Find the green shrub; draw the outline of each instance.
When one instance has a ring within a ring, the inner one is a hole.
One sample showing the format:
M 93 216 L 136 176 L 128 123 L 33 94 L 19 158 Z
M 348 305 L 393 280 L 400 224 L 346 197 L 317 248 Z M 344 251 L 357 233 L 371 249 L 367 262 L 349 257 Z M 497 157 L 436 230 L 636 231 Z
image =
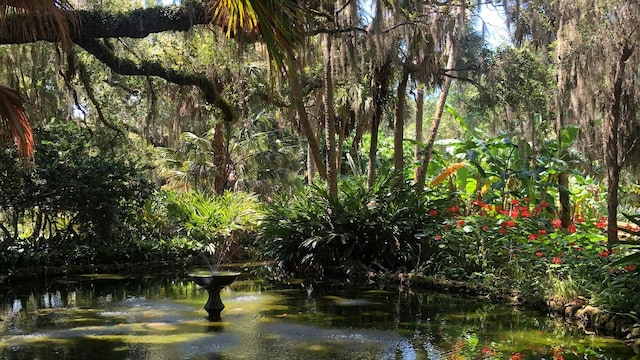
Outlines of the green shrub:
M 329 271 L 348 273 L 369 268 L 385 271 L 401 268 L 410 269 L 414 267 L 421 245 L 421 239 L 415 236 L 420 230 L 431 227 L 435 222 L 428 212 L 430 206 L 424 197 L 417 195 L 409 185 L 396 186 L 394 173 L 381 177 L 372 188 L 367 189 L 363 179 L 344 179 L 339 185 L 338 199 L 332 199 L 325 188 L 317 185 L 300 188 L 291 197 L 282 197 L 269 204 L 260 232 L 259 244 L 264 247 L 266 256 L 275 259 L 285 270 L 318 273 Z

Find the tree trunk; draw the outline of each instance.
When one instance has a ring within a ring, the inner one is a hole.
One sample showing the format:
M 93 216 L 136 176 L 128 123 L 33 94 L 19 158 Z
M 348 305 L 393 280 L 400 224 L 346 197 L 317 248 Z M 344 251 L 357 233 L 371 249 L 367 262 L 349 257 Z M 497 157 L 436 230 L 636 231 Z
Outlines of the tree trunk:
M 211 142 L 213 157 L 212 161 L 215 168 L 214 188 L 213 190 L 215 194 L 221 194 L 224 190 L 224 184 L 226 176 L 226 158 L 225 154 L 226 150 L 224 145 L 223 126 L 223 122 L 219 122 L 215 125 L 214 136 Z
M 395 109 L 394 128 L 394 168 L 398 173 L 396 181 L 396 185 L 400 185 L 403 181 L 403 172 L 404 168 L 403 157 L 404 122 L 404 120 L 406 89 L 409 75 L 409 71 L 407 67 L 403 66 L 402 76 L 397 88 L 397 100 Z
M 607 190 L 607 213 L 608 217 L 607 238 L 607 247 L 610 254 L 613 246 L 617 241 L 617 220 L 618 190 L 620 171 L 620 167 L 618 149 L 618 134 L 622 113 L 622 100 L 623 92 L 622 88 L 626 62 L 632 54 L 633 50 L 625 44 L 614 70 L 613 88 L 609 95 L 609 110 L 606 119 L 605 131 L 606 141 Z
M 414 151 L 414 161 L 417 165 L 420 159 L 420 153 L 422 149 L 422 139 L 424 107 L 424 85 L 419 83 L 416 98 L 416 107 L 415 130 L 415 139 L 416 143 Z M 416 166 L 414 169 L 414 184 L 419 176 L 419 171 L 420 167 Z
M 424 189 L 427 169 L 433 149 L 437 133 L 445 106 L 448 94 L 452 81 L 452 76 L 446 76 L 442 86 L 440 95 L 437 103 L 434 117 L 427 136 L 426 145 L 421 165 L 418 172 L 418 176 L 416 180 L 416 190 L 421 191 Z M 453 30 L 449 37 L 449 45 L 448 43 L 449 53 L 446 72 L 451 72 L 455 69 L 457 58 L 457 53 L 464 33 L 465 9 L 465 3 L 461 2 L 456 7 L 456 16 L 455 25 Z
M 337 199 L 338 191 L 337 184 L 336 161 L 336 138 L 334 100 L 332 72 L 332 66 L 331 39 L 329 34 L 324 34 L 322 37 L 323 61 L 324 102 L 325 108 L 325 125 L 326 147 L 326 172 L 327 183 L 330 195 L 333 199 Z
M 375 72 L 373 80 L 373 88 L 372 95 L 374 103 L 374 111 L 372 117 L 370 131 L 371 137 L 368 160 L 367 175 L 367 187 L 371 188 L 374 184 L 376 180 L 377 153 L 378 135 L 379 124 L 382 117 L 388 92 L 388 87 L 390 68 L 390 60 L 386 60 Z
M 301 70 L 293 54 L 289 51 L 287 59 L 287 69 L 286 73 L 288 78 L 293 102 L 298 114 L 299 120 L 306 138 L 319 174 L 320 174 L 323 179 L 326 179 L 326 169 L 322 157 L 318 143 L 316 140 L 314 132 L 310 124 L 309 118 L 304 105 L 302 89 L 300 83 L 300 79 L 297 74 L 301 72 Z

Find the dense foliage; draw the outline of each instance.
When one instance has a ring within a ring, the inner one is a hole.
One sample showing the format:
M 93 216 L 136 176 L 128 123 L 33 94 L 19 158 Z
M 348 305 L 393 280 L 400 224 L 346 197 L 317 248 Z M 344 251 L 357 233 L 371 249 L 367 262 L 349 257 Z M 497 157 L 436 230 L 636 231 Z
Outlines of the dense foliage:
M 372 1 L 370 14 L 358 1 L 313 2 L 261 1 L 267 7 L 244 7 L 237 1 L 185 1 L 170 7 L 165 1 L 76 1 L 77 13 L 68 1 L 27 3 L 19 6 L 20 24 L 12 11 L 0 13 L 1 46 L 0 80 L 16 90 L 0 86 L 0 144 L 20 145 L 21 161 L 12 148 L 0 152 L 0 268 L 9 273 L 17 267 L 151 261 L 186 262 L 206 251 L 225 261 L 256 259 L 274 261 L 283 272 L 310 275 L 410 272 L 438 279 L 474 281 L 494 292 L 511 287 L 531 299 L 583 297 L 617 311 L 638 314 L 635 290 L 640 285 L 637 193 L 637 141 L 638 11 L 630 1 L 615 0 L 588 12 L 589 1 L 560 1 L 553 8 L 538 0 L 503 2 L 513 26 L 515 45 L 493 49 L 471 25 L 480 4 Z M 35 133 L 35 158 L 25 157 L 28 137 L 27 114 Z M 42 24 L 41 12 L 50 13 L 53 23 Z

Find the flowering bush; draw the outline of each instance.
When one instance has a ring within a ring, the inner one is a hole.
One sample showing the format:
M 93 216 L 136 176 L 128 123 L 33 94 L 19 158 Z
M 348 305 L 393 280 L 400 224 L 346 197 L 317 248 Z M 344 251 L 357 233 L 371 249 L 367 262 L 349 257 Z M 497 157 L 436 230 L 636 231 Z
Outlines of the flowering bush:
M 622 284 L 640 286 L 636 264 L 632 262 L 615 263 L 628 252 L 620 253 L 615 249 L 611 252 L 607 251 L 605 231 L 607 219 L 599 218 L 588 221 L 582 216 L 576 215 L 571 223 L 564 227 L 551 206 L 544 202 L 532 204 L 526 199 L 510 199 L 506 208 L 477 200 L 467 207 L 454 206 L 444 209 L 433 209 L 430 213 L 443 214 L 439 229 L 434 236 L 424 236 L 427 248 L 431 249 L 420 261 L 423 274 L 440 275 L 450 279 L 465 280 L 485 279 L 487 287 L 500 286 L 514 288 L 528 296 L 571 300 L 577 297 L 586 297 L 609 308 L 629 312 L 640 310 L 633 302 L 634 296 L 624 293 L 626 288 Z M 615 289 L 616 296 L 611 293 Z

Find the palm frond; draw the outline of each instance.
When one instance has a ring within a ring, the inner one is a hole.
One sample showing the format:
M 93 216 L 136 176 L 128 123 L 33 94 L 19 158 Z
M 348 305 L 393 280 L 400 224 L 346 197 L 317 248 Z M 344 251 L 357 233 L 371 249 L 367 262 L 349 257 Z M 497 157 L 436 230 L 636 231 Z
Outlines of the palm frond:
M 70 46 L 71 42 L 71 32 L 77 28 L 78 23 L 77 19 L 73 14 L 71 4 L 66 0 L 0 0 L 0 35 L 28 41 L 36 40 L 39 38 L 38 34 L 56 34 L 55 38 L 62 44 L 63 48 Z M 12 21 L 6 21 L 9 17 Z
M 240 33 L 258 33 L 261 37 L 269 52 L 270 58 L 282 69 L 287 52 L 292 52 L 297 46 L 302 44 L 304 40 L 306 19 L 304 9 L 300 3 L 292 0 L 209 0 L 208 8 L 213 17 L 215 23 L 223 28 L 229 37 L 233 37 Z
M 13 141 L 17 145 L 18 153 L 23 159 L 27 160 L 32 157 L 35 146 L 31 127 L 24 110 L 24 100 L 16 90 L 0 84 L 0 141 L 5 144 L 9 144 Z

